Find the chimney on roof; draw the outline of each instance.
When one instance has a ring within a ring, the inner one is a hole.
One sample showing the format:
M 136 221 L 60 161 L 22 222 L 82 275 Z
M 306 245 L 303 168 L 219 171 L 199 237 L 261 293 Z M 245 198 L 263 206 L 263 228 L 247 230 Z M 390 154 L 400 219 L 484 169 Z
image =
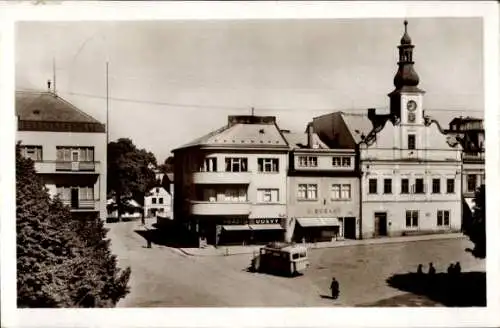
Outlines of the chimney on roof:
M 310 122 L 307 127 L 307 147 L 311 149 L 312 147 L 313 149 L 313 127 L 312 122 Z

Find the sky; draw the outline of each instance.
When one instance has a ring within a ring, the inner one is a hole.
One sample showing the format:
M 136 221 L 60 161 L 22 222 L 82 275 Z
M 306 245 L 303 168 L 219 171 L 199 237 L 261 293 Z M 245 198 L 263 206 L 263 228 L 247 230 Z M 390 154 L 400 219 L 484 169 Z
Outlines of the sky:
M 105 22 L 18 22 L 16 26 L 16 89 L 47 91 L 47 80 L 53 78 L 55 72 L 57 94 L 104 123 L 106 119 L 106 62 L 109 62 L 109 126 L 110 140 L 125 137 L 131 138 L 137 146 L 153 152 L 160 163 L 176 148 L 227 123 L 227 115 L 250 115 L 253 107 L 255 115 L 276 115 L 280 128 L 300 132 L 313 117 L 338 110 L 360 112 L 372 107 L 385 110 L 388 106 L 388 93 L 394 89 L 393 78 L 397 70 L 398 46 L 404 30 L 403 19 L 377 19 L 254 20 L 140 21 Z M 483 44 L 482 22 L 480 18 L 410 18 L 408 32 L 414 45 L 415 69 L 420 77 L 419 87 L 425 90 L 424 106 L 426 113 L 435 117 L 445 126 L 456 115 L 484 117 Z

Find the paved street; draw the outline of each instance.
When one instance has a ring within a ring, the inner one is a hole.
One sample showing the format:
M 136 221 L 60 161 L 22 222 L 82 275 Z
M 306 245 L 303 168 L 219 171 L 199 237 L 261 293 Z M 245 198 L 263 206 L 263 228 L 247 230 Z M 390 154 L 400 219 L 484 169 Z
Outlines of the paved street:
M 132 273 L 130 281 L 131 293 L 117 305 L 123 307 L 194 307 L 198 306 L 211 307 L 235 306 L 239 307 L 264 306 L 365 306 L 381 305 L 394 306 L 403 305 L 424 306 L 441 305 L 428 299 L 388 286 L 385 280 L 395 274 L 404 274 L 415 270 L 420 262 L 426 267 L 428 262 L 433 262 L 438 272 L 445 271 L 450 262 L 460 261 L 463 271 L 485 271 L 485 262 L 472 257 L 464 249 L 471 246 L 467 239 L 438 240 L 391 244 L 358 246 L 318 249 L 310 251 L 311 266 L 305 275 L 293 278 L 279 277 L 265 274 L 251 273 L 246 271 L 252 255 L 248 254 L 229 256 L 199 257 L 186 255 L 177 249 L 155 245 L 150 249 L 146 248 L 146 240 L 133 230 L 142 230 L 138 222 L 108 224 L 110 231 L 108 235 L 112 240 L 113 252 L 118 256 L 121 266 L 131 265 Z M 329 283 L 333 274 L 340 282 L 341 295 L 339 300 L 334 301 L 329 298 Z

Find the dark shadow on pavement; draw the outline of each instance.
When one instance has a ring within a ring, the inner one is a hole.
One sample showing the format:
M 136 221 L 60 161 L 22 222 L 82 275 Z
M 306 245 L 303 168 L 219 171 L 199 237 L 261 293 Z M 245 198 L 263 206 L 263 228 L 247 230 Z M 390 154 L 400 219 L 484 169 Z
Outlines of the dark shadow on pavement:
M 198 239 L 187 231 L 180 227 L 175 225 L 165 226 L 166 225 L 158 226 L 157 224 L 153 224 L 154 229 L 147 229 L 133 230 L 144 238 L 146 243 L 148 243 L 148 241 L 153 244 L 177 248 L 185 248 L 198 247 Z
M 327 299 L 336 300 L 339 298 L 333 298 L 333 297 L 329 295 L 325 295 L 321 294 L 320 297 L 323 299 Z
M 464 272 L 459 274 L 437 273 L 433 275 L 411 273 L 394 275 L 387 279 L 388 285 L 397 289 L 415 294 L 424 296 L 434 301 L 450 307 L 486 307 L 486 272 Z

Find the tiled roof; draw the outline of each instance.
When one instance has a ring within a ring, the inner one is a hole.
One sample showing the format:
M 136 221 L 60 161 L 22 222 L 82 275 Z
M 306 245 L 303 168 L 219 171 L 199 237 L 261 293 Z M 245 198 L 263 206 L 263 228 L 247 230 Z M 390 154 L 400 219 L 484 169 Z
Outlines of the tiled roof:
M 308 134 L 306 133 L 284 133 L 283 135 L 288 142 L 291 147 L 294 148 L 307 148 L 308 144 Z M 320 139 L 316 133 L 314 133 L 313 136 L 313 144 L 318 145 L 317 149 L 329 149 L 329 147 L 323 142 Z
M 47 92 L 30 92 L 18 91 L 16 94 L 16 114 L 20 120 L 39 121 L 63 122 L 101 123 L 62 98 L 51 93 Z
M 348 130 L 357 144 L 363 140 L 362 136 L 366 137 L 370 132 L 373 129 L 373 125 L 366 114 L 357 114 L 351 113 L 339 112 Z
M 75 132 L 104 133 L 106 126 L 62 98 L 52 93 L 46 92 L 32 92 L 18 91 L 16 94 L 16 115 L 18 118 L 18 131 L 40 131 L 63 132 Z
M 210 146 L 233 147 L 241 148 L 248 147 L 263 147 L 267 148 L 272 147 L 288 147 L 288 145 L 282 134 L 276 124 L 264 123 L 240 123 L 236 122 L 227 125 L 192 141 L 178 148 L 185 148 L 195 146 Z

